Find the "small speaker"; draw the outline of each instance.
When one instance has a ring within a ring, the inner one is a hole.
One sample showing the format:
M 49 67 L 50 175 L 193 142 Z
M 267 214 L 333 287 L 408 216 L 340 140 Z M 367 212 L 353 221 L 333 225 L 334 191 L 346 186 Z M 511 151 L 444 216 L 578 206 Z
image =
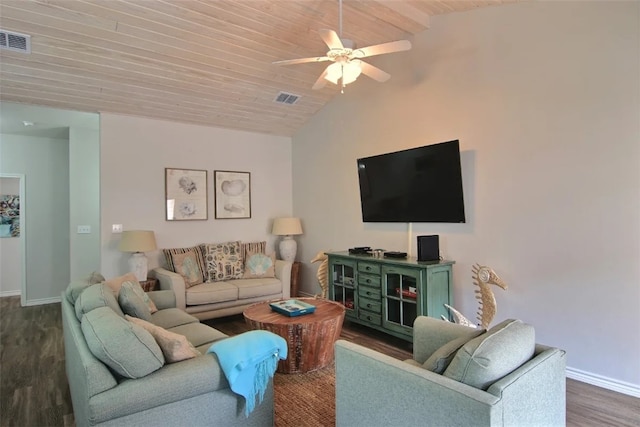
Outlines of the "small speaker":
M 417 236 L 418 261 L 434 261 L 440 259 L 439 250 L 439 235 L 426 235 L 424 236 Z

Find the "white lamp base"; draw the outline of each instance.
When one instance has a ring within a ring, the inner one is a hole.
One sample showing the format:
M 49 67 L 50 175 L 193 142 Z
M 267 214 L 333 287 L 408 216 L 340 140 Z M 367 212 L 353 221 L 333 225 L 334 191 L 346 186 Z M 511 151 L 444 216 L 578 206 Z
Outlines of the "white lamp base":
M 290 262 L 294 262 L 295 260 L 297 249 L 297 242 L 293 239 L 291 235 L 287 235 L 282 240 L 279 245 L 280 255 L 283 260 Z
M 147 280 L 148 266 L 148 262 L 147 258 L 144 253 L 140 252 L 134 252 L 129 260 L 129 267 L 131 272 L 135 274 L 136 277 L 139 282 L 145 281 Z

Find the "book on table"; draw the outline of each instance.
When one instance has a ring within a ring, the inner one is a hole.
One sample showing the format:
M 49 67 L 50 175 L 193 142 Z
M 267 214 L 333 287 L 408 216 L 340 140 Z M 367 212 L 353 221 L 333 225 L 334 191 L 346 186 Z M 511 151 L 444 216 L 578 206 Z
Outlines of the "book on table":
M 293 299 L 287 300 L 274 302 L 269 304 L 271 306 L 272 310 L 284 315 L 292 317 L 301 315 L 310 314 L 314 312 L 316 307 L 313 305 L 299 300 Z

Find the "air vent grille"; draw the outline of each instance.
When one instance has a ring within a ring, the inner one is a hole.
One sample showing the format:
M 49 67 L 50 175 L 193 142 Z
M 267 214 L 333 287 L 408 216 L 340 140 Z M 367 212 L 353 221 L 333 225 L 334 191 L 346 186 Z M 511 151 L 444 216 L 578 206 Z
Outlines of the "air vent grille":
M 27 53 L 31 53 L 31 47 L 30 36 L 18 33 L 2 30 L 0 30 L 0 48 L 18 52 Z
M 274 102 L 282 104 L 292 105 L 296 103 L 301 97 L 301 96 L 284 92 L 280 92 L 276 97 L 274 100 Z

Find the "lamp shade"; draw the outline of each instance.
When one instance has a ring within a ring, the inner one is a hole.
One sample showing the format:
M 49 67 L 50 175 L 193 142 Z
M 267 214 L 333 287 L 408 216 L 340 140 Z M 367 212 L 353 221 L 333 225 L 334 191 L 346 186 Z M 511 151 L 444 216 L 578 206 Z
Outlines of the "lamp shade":
M 272 234 L 277 235 L 283 236 L 288 235 L 299 235 L 303 234 L 300 219 L 298 218 L 288 217 L 290 218 L 276 218 L 273 223 Z
M 146 252 L 156 250 L 157 248 L 154 232 L 146 230 L 132 230 L 128 231 L 124 231 L 119 244 L 118 249 L 123 252 Z

